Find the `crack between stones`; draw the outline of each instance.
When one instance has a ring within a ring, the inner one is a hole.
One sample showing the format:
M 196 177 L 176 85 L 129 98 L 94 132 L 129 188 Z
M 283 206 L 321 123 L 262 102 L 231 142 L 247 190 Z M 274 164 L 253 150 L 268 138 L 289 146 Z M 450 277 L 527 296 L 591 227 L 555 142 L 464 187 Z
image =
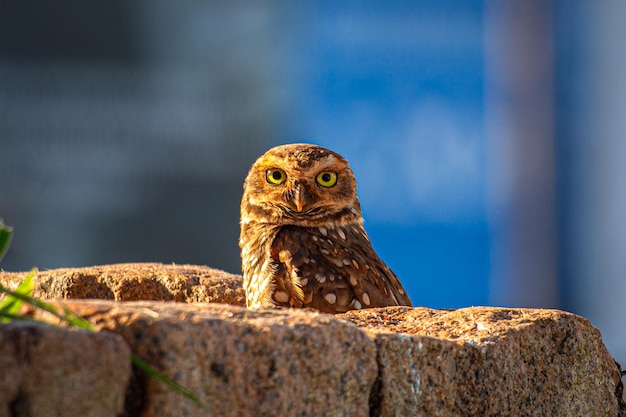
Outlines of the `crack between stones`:
M 119 417 L 132 417 L 139 416 L 145 407 L 145 397 L 144 386 L 147 382 L 146 380 L 148 376 L 143 374 L 140 370 L 133 365 L 129 382 L 126 391 L 123 410 Z
M 12 417 L 31 417 L 31 412 L 28 397 L 23 394 L 20 390 L 14 399 L 8 404 L 9 416 Z
M 381 415 L 382 409 L 382 398 L 383 400 L 382 391 L 382 373 L 381 366 L 380 349 L 377 342 L 375 343 L 376 351 L 376 356 L 377 374 L 376 378 L 371 387 L 369 397 L 369 417 L 377 417 Z

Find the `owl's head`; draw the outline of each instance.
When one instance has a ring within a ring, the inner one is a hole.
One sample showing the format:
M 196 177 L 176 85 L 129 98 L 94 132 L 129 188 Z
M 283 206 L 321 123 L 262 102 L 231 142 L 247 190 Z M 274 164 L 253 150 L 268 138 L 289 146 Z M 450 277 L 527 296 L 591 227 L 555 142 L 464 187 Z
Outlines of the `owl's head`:
M 272 148 L 259 158 L 252 166 L 244 183 L 244 191 L 241 206 L 242 222 L 249 221 L 315 226 L 325 221 L 340 222 L 350 222 L 361 219 L 361 208 L 358 200 L 355 177 L 346 159 L 334 152 L 321 146 L 306 144 L 290 144 Z

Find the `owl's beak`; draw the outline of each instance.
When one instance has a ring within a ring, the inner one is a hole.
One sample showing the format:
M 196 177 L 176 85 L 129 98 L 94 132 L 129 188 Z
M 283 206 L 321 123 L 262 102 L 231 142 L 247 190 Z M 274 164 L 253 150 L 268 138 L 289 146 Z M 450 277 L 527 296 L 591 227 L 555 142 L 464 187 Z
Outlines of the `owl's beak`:
M 304 189 L 303 184 L 298 183 L 295 187 L 294 192 L 294 198 L 293 198 L 296 208 L 297 212 L 302 212 L 304 204 L 305 193 L 303 187 Z

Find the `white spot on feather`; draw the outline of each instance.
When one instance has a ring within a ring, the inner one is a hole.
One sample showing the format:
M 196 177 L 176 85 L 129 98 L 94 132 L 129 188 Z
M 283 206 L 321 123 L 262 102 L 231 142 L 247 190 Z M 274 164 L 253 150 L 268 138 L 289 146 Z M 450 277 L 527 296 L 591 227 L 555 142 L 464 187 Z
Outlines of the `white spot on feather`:
M 329 293 L 325 295 L 324 298 L 329 304 L 335 304 L 337 298 L 335 294 L 333 293 Z
M 370 305 L 370 298 L 367 292 L 364 292 L 362 295 L 362 299 L 365 305 Z

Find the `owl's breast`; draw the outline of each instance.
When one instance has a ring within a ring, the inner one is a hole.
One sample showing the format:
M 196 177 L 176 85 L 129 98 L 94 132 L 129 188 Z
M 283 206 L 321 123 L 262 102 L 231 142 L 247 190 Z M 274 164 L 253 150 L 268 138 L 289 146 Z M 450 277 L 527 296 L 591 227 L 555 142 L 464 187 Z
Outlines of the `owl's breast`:
M 308 307 L 331 313 L 343 312 L 353 309 L 394 305 L 411 305 L 407 295 L 397 277 L 375 252 L 361 223 L 306 227 L 291 225 L 278 226 L 253 239 L 247 239 L 242 248 L 242 256 L 244 260 L 244 280 L 248 305 L 254 307 L 274 306 L 295 307 Z
M 270 255 L 276 265 L 276 272 L 274 278 L 276 289 L 273 299 L 280 305 L 296 307 L 310 307 L 327 312 L 338 312 L 361 307 L 365 305 L 355 294 L 355 288 L 361 285 L 363 273 L 367 274 L 364 256 L 352 250 L 353 234 L 358 228 L 333 225 L 314 227 L 299 227 L 294 225 L 281 227 L 270 247 Z M 301 291 L 300 297 L 297 291 Z

